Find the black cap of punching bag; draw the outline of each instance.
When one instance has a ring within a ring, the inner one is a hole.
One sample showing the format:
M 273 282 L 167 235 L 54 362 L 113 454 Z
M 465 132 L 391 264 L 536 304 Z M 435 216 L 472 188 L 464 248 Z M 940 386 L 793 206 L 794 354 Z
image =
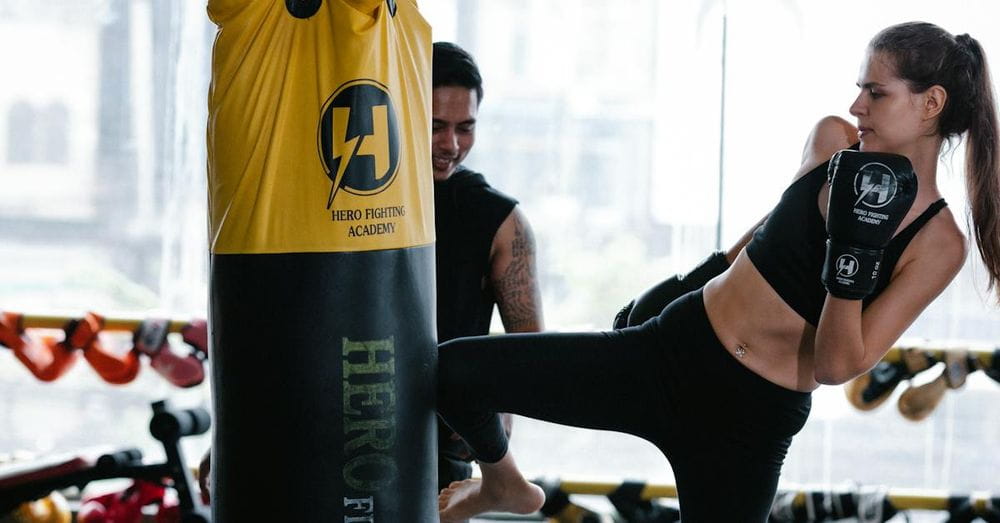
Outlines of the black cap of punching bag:
M 285 0 L 286 8 L 292 16 L 303 19 L 313 16 L 318 10 L 322 4 L 322 0 Z

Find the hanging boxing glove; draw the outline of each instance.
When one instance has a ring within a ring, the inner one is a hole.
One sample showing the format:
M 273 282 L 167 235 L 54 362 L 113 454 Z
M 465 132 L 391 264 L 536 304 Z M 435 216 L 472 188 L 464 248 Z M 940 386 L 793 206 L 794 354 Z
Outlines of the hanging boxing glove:
M 866 411 L 875 409 L 888 399 L 902 381 L 907 380 L 930 367 L 934 362 L 926 352 L 913 348 L 905 348 L 900 351 L 900 360 L 895 362 L 881 361 L 870 371 L 850 381 L 844 388 L 847 397 L 851 404 L 860 410 Z
M 70 321 L 65 328 L 66 336 L 62 344 L 67 347 L 82 350 L 84 357 L 101 378 L 108 383 L 119 385 L 126 384 L 134 380 L 140 370 L 140 363 L 137 351 L 131 350 L 123 354 L 116 354 L 106 349 L 100 340 L 98 335 L 104 326 L 104 318 L 96 313 L 88 312 L 83 319 Z
M 194 354 L 200 359 L 207 359 L 208 355 L 208 328 L 207 321 L 202 319 L 194 319 L 181 328 L 182 340 L 194 350 Z
M 921 385 L 911 385 L 898 397 L 897 406 L 902 416 L 912 421 L 917 422 L 924 420 L 931 414 L 940 402 L 947 389 L 947 380 L 946 373 L 943 369 L 934 379 Z
M 960 389 L 964 384 L 970 368 L 968 350 L 953 350 L 945 353 L 944 358 L 945 367 L 940 374 L 933 380 L 918 386 L 911 385 L 898 399 L 898 409 L 903 416 L 912 421 L 921 421 L 927 418 L 939 404 L 948 389 Z
M 183 357 L 176 354 L 172 351 L 168 339 L 170 321 L 162 319 L 148 319 L 143 321 L 135 332 L 133 338 L 133 343 L 135 350 L 149 357 L 151 367 L 171 383 L 179 387 L 190 387 L 200 384 L 204 379 L 204 371 L 202 360 L 193 353 Z
M 75 350 L 48 336 L 43 337 L 39 340 L 25 335 L 22 314 L 6 312 L 0 316 L 0 343 L 13 351 L 15 355 L 36 378 L 42 381 L 49 382 L 56 380 L 67 372 L 73 365 L 78 357 Z

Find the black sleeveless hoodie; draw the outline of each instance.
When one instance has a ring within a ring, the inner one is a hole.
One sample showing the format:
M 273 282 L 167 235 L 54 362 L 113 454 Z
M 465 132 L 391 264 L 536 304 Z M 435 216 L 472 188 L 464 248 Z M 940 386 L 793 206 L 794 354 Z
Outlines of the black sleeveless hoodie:
M 460 166 L 447 180 L 434 183 L 437 272 L 437 327 L 439 343 L 458 337 L 488 334 L 495 298 L 491 288 L 482 282 L 489 276 L 490 262 L 489 256 L 494 237 L 499 227 L 518 202 L 492 188 L 480 174 Z

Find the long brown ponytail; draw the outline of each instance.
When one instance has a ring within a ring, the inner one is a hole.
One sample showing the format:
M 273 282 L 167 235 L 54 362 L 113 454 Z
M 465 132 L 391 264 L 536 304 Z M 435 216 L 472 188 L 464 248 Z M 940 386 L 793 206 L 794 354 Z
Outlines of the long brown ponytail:
M 968 131 L 968 140 L 966 148 L 966 183 L 976 243 L 989 275 L 989 288 L 997 290 L 1000 295 L 1000 223 L 1000 176 L 998 164 L 998 123 L 991 75 L 980 43 L 967 35 L 960 35 L 958 40 L 968 39 L 964 44 L 974 56 L 980 73 L 974 76 L 976 96 L 975 107 Z
M 938 133 L 947 139 L 960 136 L 967 131 L 965 176 L 973 231 L 978 250 L 989 274 L 989 290 L 995 290 L 1000 298 L 1000 166 L 998 136 L 998 121 L 992 81 L 984 51 L 978 41 L 966 34 L 954 36 L 936 25 L 922 22 L 910 22 L 889 27 L 874 37 L 870 44 L 871 49 L 886 53 L 894 59 L 898 76 L 909 83 L 912 92 L 920 93 L 935 85 L 941 85 L 949 95 L 938 122 Z

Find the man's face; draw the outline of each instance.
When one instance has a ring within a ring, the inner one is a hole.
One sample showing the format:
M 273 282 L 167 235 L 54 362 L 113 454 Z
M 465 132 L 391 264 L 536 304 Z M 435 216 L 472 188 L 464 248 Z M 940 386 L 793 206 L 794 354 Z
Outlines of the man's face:
M 442 86 L 433 89 L 432 98 L 433 121 L 432 126 L 432 164 L 434 181 L 443 181 L 449 178 L 466 157 L 475 142 L 475 126 L 478 109 L 478 98 L 475 90 L 459 86 Z

